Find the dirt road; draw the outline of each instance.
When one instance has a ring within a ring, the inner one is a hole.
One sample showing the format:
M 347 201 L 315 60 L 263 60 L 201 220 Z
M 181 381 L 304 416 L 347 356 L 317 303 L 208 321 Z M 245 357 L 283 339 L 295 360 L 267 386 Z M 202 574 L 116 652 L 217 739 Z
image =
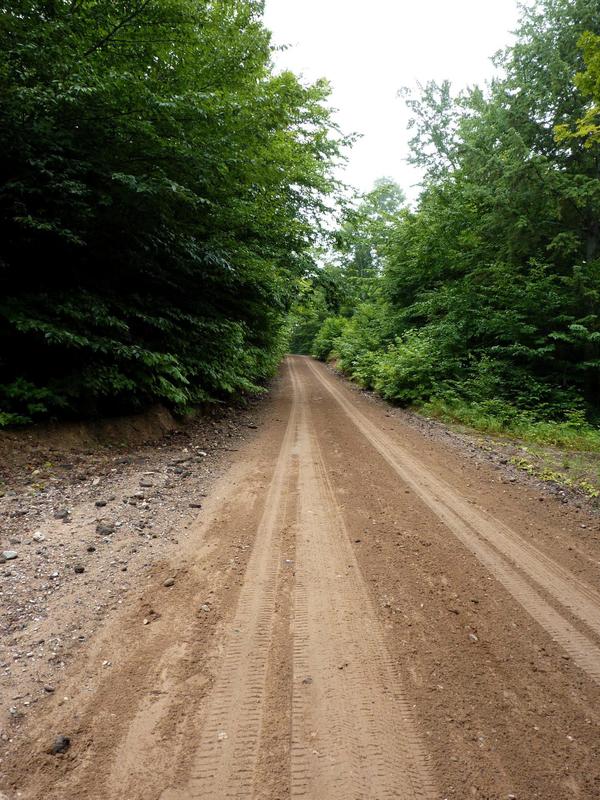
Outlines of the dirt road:
M 285 364 L 258 437 L 242 449 L 204 508 L 203 520 L 174 563 L 163 563 L 118 616 L 111 618 L 71 667 L 64 685 L 31 719 L 4 769 L 3 788 L 10 800 L 217 800 L 221 798 L 339 800 L 398 798 L 402 800 L 574 798 L 600 798 L 600 541 L 598 520 L 503 482 L 497 471 L 470 463 L 458 450 L 424 435 L 308 358 L 289 358 Z M 69 735 L 72 747 L 59 757 L 45 752 L 56 734 Z

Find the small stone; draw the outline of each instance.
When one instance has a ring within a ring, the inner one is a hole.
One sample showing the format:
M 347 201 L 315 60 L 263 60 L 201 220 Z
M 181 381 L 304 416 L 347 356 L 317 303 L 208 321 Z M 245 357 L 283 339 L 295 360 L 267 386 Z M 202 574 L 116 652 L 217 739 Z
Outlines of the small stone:
M 38 542 L 43 542 L 45 539 L 45 535 L 40 531 L 35 531 L 32 537 L 33 541 Z
M 189 506 L 190 508 L 195 509 L 200 509 L 202 508 L 202 504 L 198 503 L 190 503 Z
M 471 642 L 475 643 L 479 641 L 477 635 L 471 632 L 471 633 L 468 634 L 468 636 Z
M 60 519 L 64 520 L 69 518 L 70 512 L 68 509 L 58 509 L 54 514 L 54 518 L 56 519 Z
M 99 500 L 95 501 L 95 506 L 99 508 L 104 507 L 107 505 L 107 501 L 105 500 Z
M 208 612 L 211 610 L 209 605 L 207 604 L 203 604 L 200 608 L 200 610 L 204 612 Z
M 6 561 L 17 559 L 18 555 L 17 551 L 9 550 L 5 550 L 7 551 L 2 551 L 2 559 Z
M 86 548 L 88 553 L 91 553 L 96 551 L 96 547 L 94 545 L 90 545 Z
M 309 685 L 313 683 L 313 678 L 309 676 L 308 676 L 303 679 L 302 683 L 306 685 Z
M 115 525 L 111 523 L 98 523 L 96 527 L 96 531 L 98 535 L 104 536 L 113 534 L 115 530 Z
M 163 586 L 168 587 L 172 587 L 175 583 L 175 582 L 174 578 L 170 577 L 171 578 L 168 578 L 164 581 Z
M 43 690 L 48 693 L 52 693 L 55 691 L 55 687 L 51 685 L 44 685 Z
M 153 482 L 147 479 L 142 478 L 139 483 L 140 487 L 145 488 L 149 488 L 153 487 Z
M 77 574 L 82 574 L 85 572 L 85 568 L 83 565 L 79 565 L 79 564 L 74 566 L 74 572 Z
M 66 752 L 69 748 L 71 743 L 70 738 L 66 736 L 60 735 L 55 739 L 50 751 L 53 754 L 58 754 Z

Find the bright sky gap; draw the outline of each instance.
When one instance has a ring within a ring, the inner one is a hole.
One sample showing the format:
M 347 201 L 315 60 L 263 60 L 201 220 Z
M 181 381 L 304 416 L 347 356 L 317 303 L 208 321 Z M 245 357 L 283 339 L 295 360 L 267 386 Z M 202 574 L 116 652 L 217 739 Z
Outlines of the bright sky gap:
M 331 81 L 333 89 L 332 103 L 338 109 L 337 118 L 343 131 L 360 133 L 362 137 L 353 147 L 344 179 L 361 191 L 368 191 L 378 177 L 388 175 L 398 181 L 410 199 L 417 197 L 420 172 L 406 163 L 410 133 L 406 130 L 410 113 L 397 93 L 401 87 L 449 79 L 456 90 L 475 84 L 482 84 L 495 74 L 491 56 L 511 42 L 518 12 L 516 0 L 422 0 L 418 3 L 396 0 L 267 0 L 265 22 L 272 32 L 274 45 L 289 45 L 275 58 L 278 68 L 290 68 L 308 80 L 326 77 Z

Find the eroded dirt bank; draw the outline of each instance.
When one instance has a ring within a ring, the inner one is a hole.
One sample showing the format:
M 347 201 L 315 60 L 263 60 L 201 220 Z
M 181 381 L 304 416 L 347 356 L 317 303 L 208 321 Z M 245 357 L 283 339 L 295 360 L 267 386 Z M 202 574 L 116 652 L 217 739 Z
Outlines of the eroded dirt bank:
M 41 671 L 36 704 L 5 720 L 2 788 L 8 798 L 174 800 L 228 797 L 329 800 L 356 798 L 587 798 L 600 796 L 600 544 L 597 518 L 506 481 L 494 466 L 470 461 L 457 447 L 431 438 L 306 358 L 287 360 L 257 431 L 230 456 L 234 464 L 218 477 L 198 516 L 190 516 L 200 488 L 186 478 L 168 511 L 171 541 L 136 576 L 93 635 L 79 642 L 63 665 L 54 692 L 44 692 Z M 64 527 L 83 532 L 81 545 L 121 535 L 95 533 L 100 483 L 89 486 Z M 156 485 L 182 464 L 170 454 L 168 467 L 133 471 L 121 495 L 135 499 L 141 480 Z M 52 625 L 55 597 L 46 594 L 47 617 L 37 622 L 40 639 Z M 68 736 L 71 744 L 62 755 L 47 753 L 58 735 Z M 4 662 L 14 676 L 27 653 Z

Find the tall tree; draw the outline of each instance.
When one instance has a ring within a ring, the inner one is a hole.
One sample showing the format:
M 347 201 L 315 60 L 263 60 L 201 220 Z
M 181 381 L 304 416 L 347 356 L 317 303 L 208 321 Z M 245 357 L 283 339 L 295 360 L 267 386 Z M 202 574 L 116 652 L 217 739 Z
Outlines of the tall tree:
M 304 85 L 292 73 L 273 74 L 269 33 L 262 24 L 263 2 L 240 0 L 15 0 L 0 3 L 0 384 L 0 407 L 7 422 L 48 414 L 105 412 L 163 400 L 178 407 L 252 386 L 270 371 L 281 353 L 283 328 L 295 278 L 302 272 L 334 184 L 331 170 L 342 140 L 331 123 L 326 82 Z

